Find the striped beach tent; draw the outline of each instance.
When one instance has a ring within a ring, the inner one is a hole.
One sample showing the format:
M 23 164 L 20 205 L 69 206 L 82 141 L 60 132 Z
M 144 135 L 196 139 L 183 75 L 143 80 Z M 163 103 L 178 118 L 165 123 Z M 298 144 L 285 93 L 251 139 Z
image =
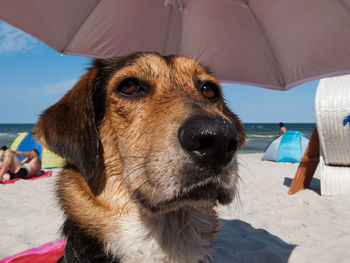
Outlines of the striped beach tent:
M 267 148 L 261 160 L 266 160 L 280 162 L 299 162 L 308 144 L 309 140 L 304 135 L 304 134 L 299 131 L 287 131 L 287 132 L 273 141 Z
M 62 167 L 64 163 L 64 159 L 57 155 L 53 153 L 44 147 L 32 137 L 32 132 L 25 132 L 18 135 L 12 143 L 10 149 L 14 151 L 22 151 L 26 152 L 30 149 L 35 148 L 39 151 L 40 157 L 42 161 L 42 168 L 44 169 L 49 168 Z M 22 161 L 24 158 L 20 156 L 16 156 Z

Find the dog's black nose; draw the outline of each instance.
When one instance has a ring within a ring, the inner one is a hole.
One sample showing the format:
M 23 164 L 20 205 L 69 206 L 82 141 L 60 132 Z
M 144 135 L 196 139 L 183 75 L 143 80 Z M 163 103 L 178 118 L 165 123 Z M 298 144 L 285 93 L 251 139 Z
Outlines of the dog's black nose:
M 227 120 L 221 117 L 206 115 L 199 115 L 187 119 L 183 125 L 178 129 L 178 135 L 180 143 L 183 149 L 186 150 L 199 165 L 210 167 L 216 170 L 226 166 L 232 159 L 238 147 L 239 142 L 237 132 L 231 123 Z

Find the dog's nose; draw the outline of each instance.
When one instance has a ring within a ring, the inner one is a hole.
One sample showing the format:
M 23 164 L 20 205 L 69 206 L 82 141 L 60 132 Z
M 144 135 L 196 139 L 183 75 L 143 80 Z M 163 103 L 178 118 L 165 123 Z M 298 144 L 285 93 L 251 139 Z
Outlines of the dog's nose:
M 227 120 L 221 117 L 206 115 L 199 115 L 187 119 L 183 125 L 179 128 L 178 133 L 179 140 L 182 147 L 187 152 L 194 158 L 195 162 L 201 166 L 205 166 L 210 167 L 216 170 L 226 166 L 232 159 L 238 147 L 239 143 L 237 132 L 231 123 Z

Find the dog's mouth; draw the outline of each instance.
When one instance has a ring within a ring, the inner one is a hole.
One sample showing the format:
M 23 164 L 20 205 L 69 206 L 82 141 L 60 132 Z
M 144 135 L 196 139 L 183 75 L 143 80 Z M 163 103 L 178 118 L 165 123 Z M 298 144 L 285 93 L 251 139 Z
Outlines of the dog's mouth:
M 223 204 L 229 202 L 229 197 L 228 192 L 225 188 L 220 186 L 217 182 L 213 182 L 213 181 L 206 182 L 207 180 L 203 181 L 195 184 L 189 187 L 183 189 L 179 195 L 169 202 L 174 202 L 183 200 L 186 201 L 210 201 L 215 202 L 217 201 Z
M 134 197 L 141 205 L 144 208 L 152 213 L 163 212 L 181 208 L 184 207 L 194 208 L 195 207 L 212 207 L 218 202 L 222 204 L 228 204 L 232 201 L 234 194 L 234 189 L 229 189 L 224 187 L 219 183 L 219 179 L 211 178 L 196 183 L 183 188 L 177 193 L 176 193 L 171 197 L 166 198 L 162 200 L 151 200 L 146 197 L 142 196 L 140 192 L 135 192 Z
M 237 170 L 235 161 L 224 167 L 208 167 L 196 164 L 191 161 L 185 162 L 183 160 L 181 166 L 166 173 L 159 175 L 153 166 L 142 171 L 148 180 L 138 188 L 132 190 L 132 197 L 139 205 L 140 209 L 147 213 L 153 214 L 176 210 L 181 208 L 190 209 L 197 209 L 201 210 L 210 208 L 214 206 L 218 203 L 223 204 L 229 204 L 233 200 L 235 193 L 235 189 L 237 177 Z
M 174 196 L 177 196 L 170 201 L 175 202 L 179 200 L 192 201 L 211 201 L 215 202 L 217 201 L 222 204 L 226 204 L 232 202 L 232 194 L 229 193 L 234 191 L 234 183 L 229 183 L 235 181 L 232 172 L 228 169 L 217 170 L 208 168 L 205 169 L 201 168 L 197 168 L 197 170 L 193 169 L 186 169 L 181 172 L 188 175 L 183 177 L 182 184 L 183 186 L 179 192 Z

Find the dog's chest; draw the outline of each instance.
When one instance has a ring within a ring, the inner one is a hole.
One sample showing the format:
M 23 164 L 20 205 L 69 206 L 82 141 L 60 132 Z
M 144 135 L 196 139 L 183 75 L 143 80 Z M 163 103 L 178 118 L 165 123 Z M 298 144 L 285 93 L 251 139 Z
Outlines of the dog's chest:
M 210 253 L 210 245 L 211 241 L 208 237 L 210 233 L 215 232 L 216 226 L 212 224 L 212 221 L 201 214 L 201 218 L 187 215 L 186 218 L 173 216 L 161 216 L 145 222 L 140 220 L 136 217 L 128 217 L 118 221 L 119 228 L 117 233 L 109 233 L 106 237 L 105 247 L 106 251 L 116 256 L 123 262 L 136 262 L 140 263 L 147 262 L 172 262 L 177 263 L 198 262 L 209 257 Z

